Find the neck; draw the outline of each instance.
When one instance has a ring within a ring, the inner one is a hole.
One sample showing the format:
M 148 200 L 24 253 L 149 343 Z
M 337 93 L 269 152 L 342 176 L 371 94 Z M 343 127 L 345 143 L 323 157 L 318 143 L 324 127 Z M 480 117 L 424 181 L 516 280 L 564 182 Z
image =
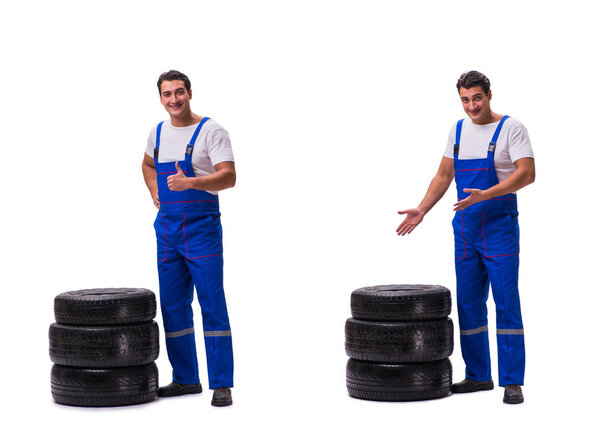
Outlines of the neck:
M 198 123 L 202 120 L 202 116 L 196 115 L 190 111 L 189 113 L 175 117 L 176 116 L 171 116 L 171 122 L 172 126 L 177 127 L 183 127 L 193 125 Z
M 494 112 L 490 111 L 489 115 L 487 117 L 483 118 L 477 122 L 473 122 L 474 124 L 479 125 L 483 125 L 498 122 L 502 119 L 503 116 Z

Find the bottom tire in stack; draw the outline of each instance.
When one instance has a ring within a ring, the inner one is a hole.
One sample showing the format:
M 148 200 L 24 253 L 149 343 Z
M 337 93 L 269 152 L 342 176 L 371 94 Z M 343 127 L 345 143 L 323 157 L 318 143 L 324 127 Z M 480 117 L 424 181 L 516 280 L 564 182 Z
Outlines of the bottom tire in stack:
M 449 289 L 434 285 L 387 285 L 361 288 L 353 292 L 351 298 L 352 317 L 346 321 L 346 352 L 349 358 L 346 369 L 346 380 L 348 392 L 354 398 L 382 401 L 412 401 L 439 398 L 449 395 L 452 382 L 452 367 L 448 358 L 453 350 L 453 323 L 448 317 L 451 310 L 451 299 Z
M 401 364 L 377 363 L 348 359 L 346 377 L 347 388 L 350 395 L 357 398 L 362 399 L 381 401 L 413 401 L 440 398 L 448 395 L 452 382 L 452 366 L 448 359 L 429 362 Z
M 54 364 L 51 371 L 51 390 L 54 400 L 60 404 L 75 406 L 94 407 L 109 407 L 145 403 L 153 400 L 157 397 L 158 381 L 158 370 L 156 364 L 153 362 L 146 365 L 117 368 L 81 368 L 65 366 Z
M 55 298 L 55 322 L 49 328 L 50 358 L 54 363 L 51 372 L 51 390 L 54 400 L 60 404 L 91 407 L 103 407 L 136 404 L 152 401 L 158 396 L 158 370 L 154 361 L 159 355 L 159 332 L 157 323 L 152 320 L 156 314 L 156 300 L 153 292 L 143 289 L 114 288 L 110 289 L 78 290 L 60 294 Z

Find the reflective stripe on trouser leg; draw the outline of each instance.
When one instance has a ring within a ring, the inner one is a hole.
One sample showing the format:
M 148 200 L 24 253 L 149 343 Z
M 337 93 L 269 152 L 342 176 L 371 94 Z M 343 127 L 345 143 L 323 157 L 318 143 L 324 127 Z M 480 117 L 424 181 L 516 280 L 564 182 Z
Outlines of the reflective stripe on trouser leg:
M 209 382 L 209 389 L 223 387 L 233 387 L 233 354 L 231 333 L 223 285 L 223 256 L 218 256 L 186 260 L 191 271 L 201 307 Z
M 487 258 L 485 262 L 489 272 L 496 309 L 499 376 L 499 385 L 503 386 L 512 384 L 523 385 L 524 381 L 525 359 L 525 350 L 523 324 L 521 315 L 518 285 L 518 269 L 519 261 L 518 254 L 493 258 Z
M 161 311 L 164 325 L 167 353 L 173 369 L 173 381 L 182 384 L 194 384 L 199 382 L 199 378 L 195 337 L 193 331 L 193 316 L 191 306 L 193 298 L 193 285 L 191 276 L 183 258 L 177 252 L 173 251 L 168 254 L 168 260 L 158 262 L 158 267 L 160 287 L 160 297 Z
M 461 350 L 463 359 L 465 363 L 465 378 L 477 381 L 491 381 L 491 365 L 487 324 L 487 308 L 486 303 L 489 292 L 489 283 L 486 268 L 480 256 L 475 249 L 472 243 L 470 223 L 471 219 L 467 216 L 457 215 L 453 222 L 455 235 L 456 255 L 455 263 L 457 283 L 457 304 L 459 319 Z

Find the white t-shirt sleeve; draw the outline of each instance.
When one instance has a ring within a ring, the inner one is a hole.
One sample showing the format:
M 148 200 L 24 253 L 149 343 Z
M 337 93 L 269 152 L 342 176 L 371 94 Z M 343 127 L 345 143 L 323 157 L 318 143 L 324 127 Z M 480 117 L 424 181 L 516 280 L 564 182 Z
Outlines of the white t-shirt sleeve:
M 221 127 L 220 127 L 209 133 L 207 140 L 207 153 L 213 167 L 217 164 L 222 162 L 229 161 L 233 162 L 234 158 L 230 139 L 227 131 Z
M 519 122 L 511 126 L 508 133 L 508 154 L 512 163 L 522 158 L 534 158 L 531 142 L 526 127 Z
M 455 122 L 452 127 L 449 134 L 447 143 L 446 148 L 444 152 L 444 157 L 446 157 L 452 159 L 454 158 L 454 147 L 456 134 L 456 130 L 457 122 Z
M 154 126 L 150 132 L 147 141 L 147 146 L 145 151 L 147 155 L 153 158 L 154 156 L 154 152 L 156 137 L 157 126 Z

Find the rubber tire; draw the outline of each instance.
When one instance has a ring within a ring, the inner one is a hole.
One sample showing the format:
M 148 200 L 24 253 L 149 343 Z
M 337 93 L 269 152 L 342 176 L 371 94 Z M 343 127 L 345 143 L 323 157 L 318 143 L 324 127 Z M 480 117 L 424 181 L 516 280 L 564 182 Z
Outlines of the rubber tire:
M 56 296 L 54 302 L 54 310 L 56 322 L 61 324 L 70 325 L 93 326 L 128 324 L 148 322 L 154 319 L 157 309 L 155 294 L 151 290 L 136 288 L 105 288 L 103 289 L 88 289 L 65 292 Z
M 446 288 L 439 285 L 383 285 L 360 288 L 351 293 L 351 307 L 352 317 L 359 320 L 380 321 L 414 321 L 442 319 L 448 317 L 451 312 L 451 292 Z
M 415 401 L 439 398 L 447 396 L 451 392 L 452 378 L 452 365 L 449 359 L 432 362 L 400 364 L 385 364 L 360 361 L 349 359 L 347 363 L 346 374 L 346 384 L 349 395 L 355 398 L 378 401 Z
M 373 322 L 358 320 L 351 318 L 346 321 L 345 331 L 346 335 L 345 347 L 347 355 L 351 358 L 366 361 L 389 363 L 406 363 L 432 361 L 448 358 L 453 353 L 453 324 L 450 318 L 432 321 L 410 322 Z
M 50 347 L 50 358 L 54 363 L 65 366 L 101 368 L 135 366 L 150 363 L 158 358 L 159 350 L 159 331 L 157 323 L 155 321 L 134 325 L 88 327 L 70 326 L 54 323 L 50 325 L 49 333 Z
M 156 399 L 159 385 L 157 365 L 153 362 L 145 365 L 122 368 L 98 369 L 86 369 L 55 365 L 51 368 L 51 391 L 53 399 L 60 404 L 73 406 L 96 407 L 104 407 L 128 405 L 144 403 Z

